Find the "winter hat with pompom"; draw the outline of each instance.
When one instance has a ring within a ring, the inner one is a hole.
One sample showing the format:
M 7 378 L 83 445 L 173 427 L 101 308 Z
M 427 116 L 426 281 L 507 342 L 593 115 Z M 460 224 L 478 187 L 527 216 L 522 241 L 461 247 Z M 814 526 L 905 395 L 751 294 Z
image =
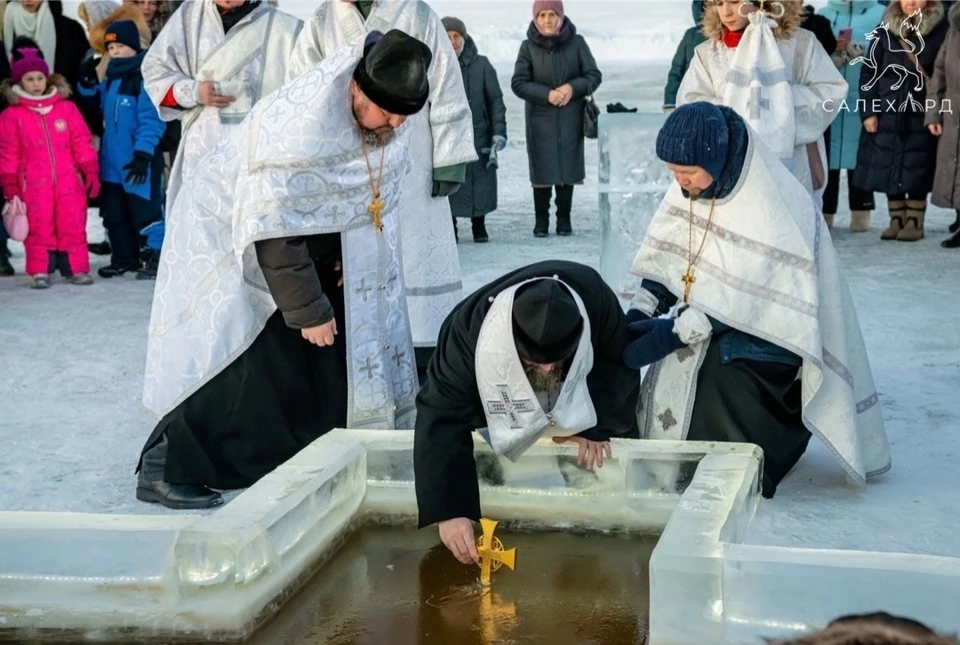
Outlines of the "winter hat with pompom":
M 11 73 L 13 83 L 19 83 L 25 75 L 31 72 L 41 72 L 48 78 L 50 74 L 50 70 L 39 49 L 29 48 L 24 48 L 20 49 L 13 49 L 11 57 Z

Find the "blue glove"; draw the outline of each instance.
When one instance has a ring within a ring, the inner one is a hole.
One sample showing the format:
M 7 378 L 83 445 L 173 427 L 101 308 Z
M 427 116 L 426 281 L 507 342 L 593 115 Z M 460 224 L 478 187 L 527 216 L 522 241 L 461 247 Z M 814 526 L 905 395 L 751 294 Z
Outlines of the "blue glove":
M 486 169 L 495 168 L 499 168 L 497 150 L 495 147 L 490 149 L 483 149 L 482 152 L 486 152 L 488 155 L 488 160 L 486 164 Z
M 493 144 L 493 148 L 498 152 L 503 150 L 505 148 L 507 141 L 506 137 L 495 135 L 492 140 Z
M 650 316 L 638 309 L 629 309 L 626 315 L 632 331 L 632 323 L 648 320 L 650 319 Z
M 675 351 L 686 346 L 674 331 L 675 319 L 656 318 L 656 319 L 643 320 L 632 323 L 627 326 L 635 338 L 625 349 L 622 356 L 624 363 L 630 368 L 636 370 L 659 361 L 665 358 Z

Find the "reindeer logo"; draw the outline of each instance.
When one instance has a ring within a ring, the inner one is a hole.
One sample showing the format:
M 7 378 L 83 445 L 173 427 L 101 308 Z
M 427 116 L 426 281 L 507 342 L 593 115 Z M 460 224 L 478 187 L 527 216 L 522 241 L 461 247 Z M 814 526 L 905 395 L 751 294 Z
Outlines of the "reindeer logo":
M 918 92 L 924 88 L 924 72 L 919 62 L 918 55 L 924 50 L 925 44 L 920 28 L 923 20 L 920 9 L 916 9 L 900 26 L 899 43 L 909 48 L 904 49 L 894 45 L 891 39 L 888 22 L 883 22 L 877 27 L 865 35 L 867 40 L 871 42 L 868 55 L 855 58 L 848 64 L 853 65 L 862 63 L 869 68 L 873 69 L 873 77 L 865 84 L 861 86 L 862 90 L 869 91 L 887 71 L 891 70 L 898 76 L 898 80 L 890 89 L 897 90 L 909 79 L 916 79 L 912 90 Z M 914 65 L 914 69 L 909 69 L 899 64 L 889 64 L 880 70 L 876 58 L 876 49 L 879 45 L 881 31 L 885 37 L 888 50 L 895 53 L 906 53 Z M 904 105 L 911 102 L 917 103 L 911 93 Z M 917 45 L 909 37 L 909 32 L 916 34 Z

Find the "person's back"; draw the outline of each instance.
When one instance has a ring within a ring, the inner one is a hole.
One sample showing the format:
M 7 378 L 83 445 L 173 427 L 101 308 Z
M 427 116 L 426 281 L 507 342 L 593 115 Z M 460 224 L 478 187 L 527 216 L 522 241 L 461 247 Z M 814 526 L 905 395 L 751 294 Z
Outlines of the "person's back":
M 667 82 L 664 91 L 664 97 L 663 108 L 665 112 L 675 108 L 677 92 L 693 57 L 695 48 L 706 40 L 701 30 L 701 22 L 705 4 L 705 0 L 692 0 L 692 12 L 695 25 L 685 32 L 679 44 L 672 60 Z

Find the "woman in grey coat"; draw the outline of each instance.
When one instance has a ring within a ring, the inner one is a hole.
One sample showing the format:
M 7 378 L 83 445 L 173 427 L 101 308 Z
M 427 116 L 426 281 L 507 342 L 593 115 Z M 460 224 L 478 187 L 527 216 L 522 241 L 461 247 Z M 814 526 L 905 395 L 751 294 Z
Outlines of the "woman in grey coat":
M 950 28 L 944 44 L 940 49 L 932 76 L 928 97 L 935 105 L 927 110 L 926 122 L 931 133 L 939 138 L 934 183 L 931 200 L 934 205 L 957 210 L 957 219 L 950 227 L 951 237 L 941 243 L 944 248 L 960 248 L 960 114 L 956 111 L 960 106 L 960 4 L 955 4 L 951 9 L 948 16 Z M 945 114 L 940 108 L 950 108 Z
M 506 112 L 502 93 L 495 70 L 487 58 L 478 54 L 477 46 L 469 35 L 463 22 L 457 18 L 445 17 L 442 21 L 453 48 L 458 57 L 466 94 L 473 118 L 474 141 L 479 160 L 467 165 L 465 180 L 460 189 L 449 197 L 455 234 L 457 230 L 457 217 L 471 218 L 474 243 L 484 243 L 489 240 L 485 225 L 485 216 L 497 209 L 497 155 L 507 143 Z
M 585 177 L 584 148 L 584 100 L 601 85 L 602 76 L 584 39 L 578 35 L 572 22 L 563 16 L 563 3 L 558 0 L 536 0 L 533 10 L 534 19 L 528 28 L 527 39 L 521 45 L 511 85 L 514 93 L 525 101 L 526 144 L 529 158 L 530 179 L 533 186 L 536 221 L 534 231 L 535 237 L 547 237 L 549 225 L 549 205 L 554 186 L 556 190 L 557 223 L 555 232 L 559 235 L 572 235 L 570 218 L 574 185 L 582 183 Z

